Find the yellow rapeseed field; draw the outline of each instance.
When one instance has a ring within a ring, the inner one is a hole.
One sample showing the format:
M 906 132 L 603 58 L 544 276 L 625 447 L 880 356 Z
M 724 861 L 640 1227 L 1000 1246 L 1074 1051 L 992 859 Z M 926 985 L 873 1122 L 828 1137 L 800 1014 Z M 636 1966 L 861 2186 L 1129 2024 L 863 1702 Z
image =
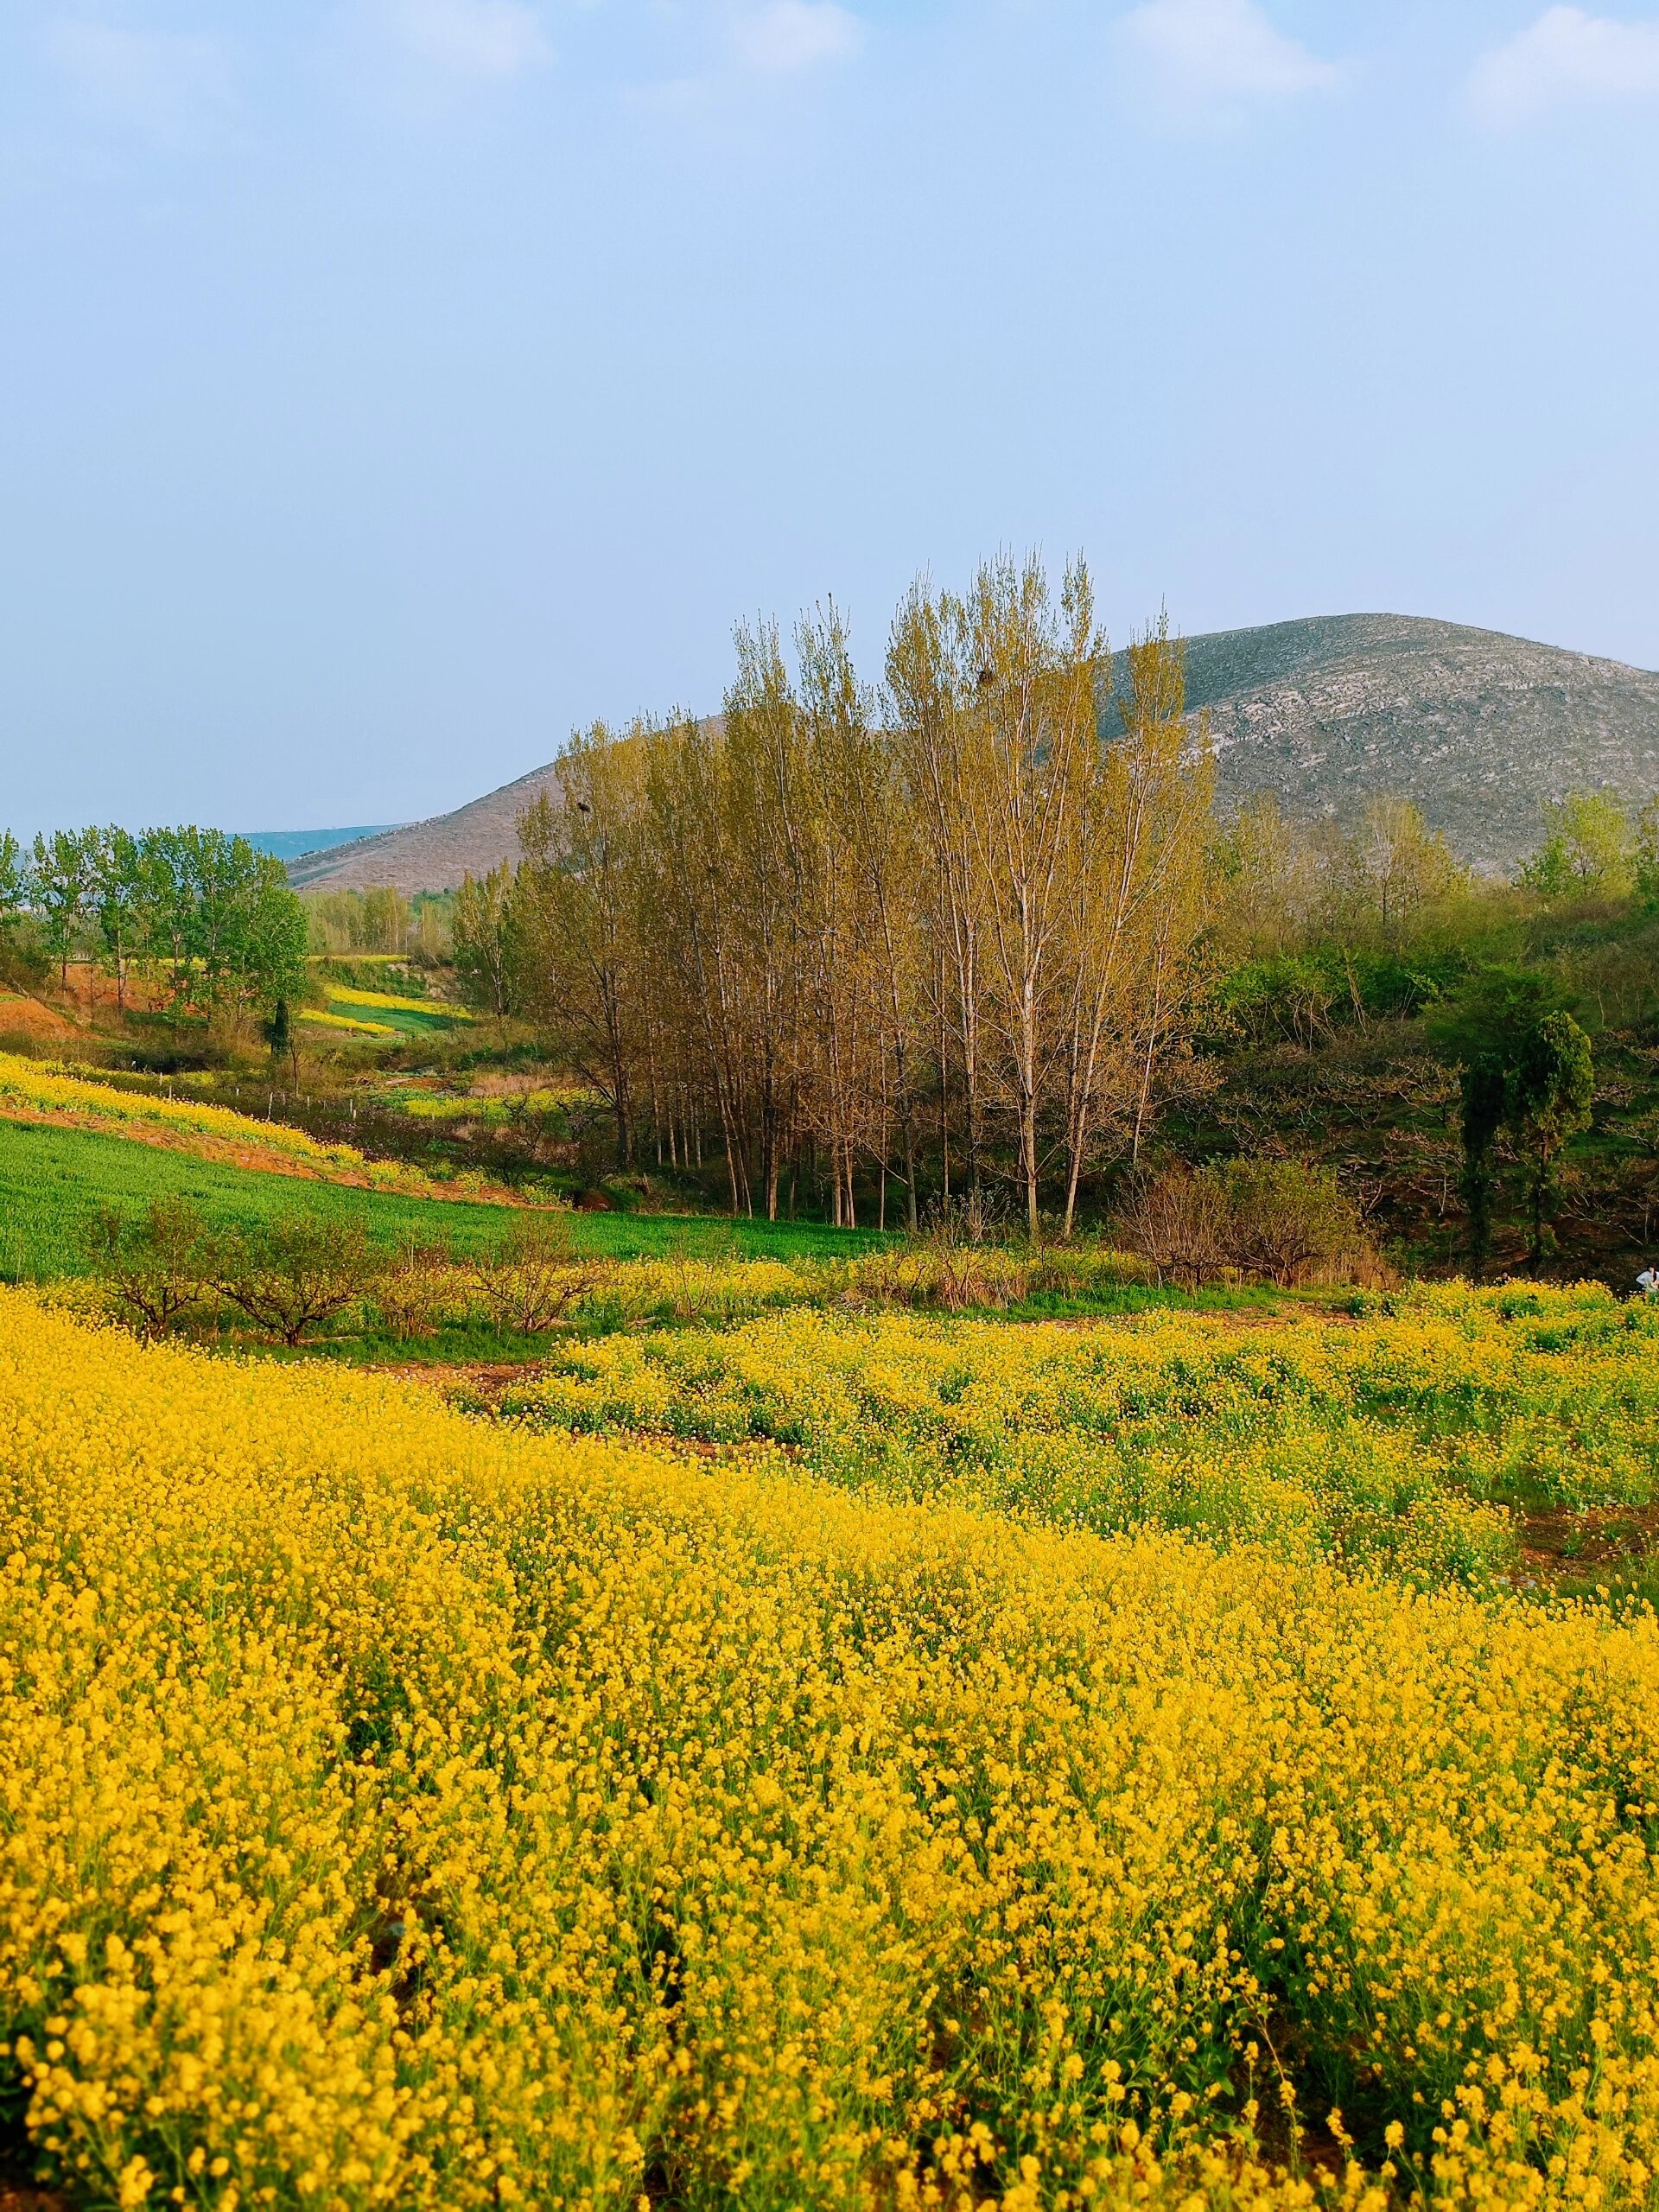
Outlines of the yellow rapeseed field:
M 137 1136 L 215 1156 L 229 1151 L 241 1165 L 281 1166 L 321 1178 L 414 1195 L 487 1195 L 462 1178 L 440 1187 L 421 1170 L 400 1160 L 371 1160 L 349 1144 L 324 1142 L 299 1128 L 243 1114 L 229 1107 L 156 1094 L 130 1092 L 60 1067 L 0 1052 L 0 1116 L 33 1114 L 116 1135 Z
M 1377 1300 L 1353 1317 L 1255 1321 L 1189 1313 L 1088 1325 L 972 1322 L 889 1313 L 855 1317 L 797 1307 L 725 1330 L 674 1331 L 572 1342 L 505 1402 L 531 1420 L 580 1431 L 643 1431 L 721 1444 L 762 1438 L 795 1449 L 822 1475 L 893 1497 L 952 1499 L 1102 1533 L 1151 1524 L 1269 1545 L 1283 1556 L 1364 1562 L 1426 1581 L 1491 1580 L 1513 1562 L 1510 1506 L 1647 1505 L 1659 1492 L 1659 1313 L 1590 1285 L 1570 1288 L 1425 1287 Z
M 361 1154 L 349 1146 L 325 1144 L 302 1129 L 273 1122 L 258 1121 L 226 1107 L 189 1100 L 176 1100 L 155 1094 L 129 1092 L 41 1062 L 0 1052 L 0 1112 L 9 1104 L 60 1113 L 122 1128 L 147 1124 L 175 1133 L 194 1133 L 289 1155 L 319 1168 L 364 1166 Z
M 402 1033 L 393 1026 L 318 1008 L 304 1008 L 299 1017 L 305 1021 L 351 1032 L 381 1037 L 396 1037 Z
M 0 2020 L 6 2081 L 42 2161 L 100 2203 L 245 2206 L 839 2208 L 1275 2205 L 1637 2205 L 1659 2172 L 1659 1628 L 1651 1618 L 1426 1591 L 1163 1535 L 1109 1539 L 946 1504 L 861 1498 L 806 1474 L 769 1474 L 468 1420 L 417 1385 L 151 1349 L 0 1291 Z M 1402 1391 L 1440 1371 L 1427 1325 L 1394 1364 Z
M 326 987 L 329 1001 L 372 1008 L 378 1007 L 436 1016 L 456 1022 L 469 1023 L 475 1018 L 471 1012 L 453 1001 L 435 998 L 417 998 L 365 989 L 330 982 Z

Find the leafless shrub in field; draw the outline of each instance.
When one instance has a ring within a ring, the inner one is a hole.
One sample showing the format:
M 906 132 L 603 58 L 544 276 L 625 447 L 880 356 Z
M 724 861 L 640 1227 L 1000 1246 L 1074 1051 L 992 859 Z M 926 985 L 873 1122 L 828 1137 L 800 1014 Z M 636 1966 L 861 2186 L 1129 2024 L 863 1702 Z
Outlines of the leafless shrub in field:
M 577 1254 L 567 1220 L 560 1215 L 538 1211 L 517 1214 L 503 1241 L 494 1250 L 469 1258 L 463 1271 L 482 1294 L 498 1326 L 530 1335 L 546 1330 L 601 1284 L 608 1270 L 602 1261 Z
M 1206 1171 L 1176 1170 L 1138 1179 L 1119 1211 L 1116 1226 L 1127 1243 L 1152 1264 L 1160 1282 L 1168 1277 L 1195 1287 L 1217 1275 L 1230 1263 L 1227 1209 L 1224 1192 L 1213 1174 Z
M 1359 1211 L 1340 1189 L 1332 1171 L 1289 1159 L 1249 1158 L 1197 1170 L 1178 1169 L 1140 1179 L 1117 1217 L 1120 1233 L 1157 1268 L 1160 1276 L 1197 1286 L 1228 1269 L 1290 1287 L 1313 1280 L 1373 1281 L 1388 1274 L 1367 1234 Z
M 299 1344 L 310 1330 L 374 1292 L 385 1268 L 385 1256 L 359 1226 L 335 1219 L 296 1212 L 252 1230 L 214 1239 L 211 1253 L 212 1279 L 214 1287 L 259 1328 L 291 1346 Z
M 1317 1272 L 1330 1279 L 1344 1279 L 1351 1262 L 1363 1255 L 1374 1256 L 1357 1210 L 1339 1189 L 1333 1172 L 1294 1160 L 1255 1158 L 1237 1160 L 1215 1171 L 1224 1192 L 1231 1258 L 1241 1269 L 1287 1287 L 1304 1282 Z
M 472 1287 L 463 1279 L 449 1250 L 445 1247 L 410 1245 L 391 1260 L 375 1284 L 374 1299 L 383 1325 L 393 1335 L 413 1338 L 433 1333 L 467 1300 Z

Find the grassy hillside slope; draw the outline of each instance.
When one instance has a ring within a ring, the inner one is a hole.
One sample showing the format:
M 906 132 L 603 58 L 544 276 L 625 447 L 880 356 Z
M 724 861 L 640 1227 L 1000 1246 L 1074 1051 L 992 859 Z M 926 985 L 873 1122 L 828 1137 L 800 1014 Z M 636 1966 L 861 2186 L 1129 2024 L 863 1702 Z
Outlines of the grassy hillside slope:
M 509 1207 L 414 1198 L 219 1165 L 118 1137 L 0 1120 L 0 1276 L 46 1279 L 80 1269 L 79 1227 L 99 1203 L 113 1203 L 134 1209 L 161 1195 L 188 1195 L 215 1226 L 251 1228 L 294 1208 L 361 1224 L 383 1244 L 449 1243 L 460 1253 L 486 1249 L 501 1238 L 517 1217 Z M 787 1257 L 796 1254 L 830 1255 L 869 1249 L 880 1241 L 872 1233 L 746 1221 L 715 1228 L 677 1217 L 594 1214 L 570 1216 L 572 1235 L 581 1249 L 617 1258 L 658 1255 L 714 1237 L 738 1255 Z

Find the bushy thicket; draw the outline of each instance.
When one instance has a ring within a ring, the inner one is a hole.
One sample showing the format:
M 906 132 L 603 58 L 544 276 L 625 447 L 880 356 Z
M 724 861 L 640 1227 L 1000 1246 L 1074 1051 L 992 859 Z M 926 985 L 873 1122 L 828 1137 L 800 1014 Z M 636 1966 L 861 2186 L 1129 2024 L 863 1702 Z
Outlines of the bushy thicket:
M 1374 1281 L 1384 1274 L 1355 1204 L 1340 1190 L 1334 1172 L 1291 1160 L 1241 1159 L 1197 1170 L 1179 1168 L 1140 1178 L 1131 1187 L 1116 1220 L 1123 1241 L 1151 1262 L 1160 1275 L 1196 1286 L 1228 1269 L 1288 1287 L 1314 1279 Z

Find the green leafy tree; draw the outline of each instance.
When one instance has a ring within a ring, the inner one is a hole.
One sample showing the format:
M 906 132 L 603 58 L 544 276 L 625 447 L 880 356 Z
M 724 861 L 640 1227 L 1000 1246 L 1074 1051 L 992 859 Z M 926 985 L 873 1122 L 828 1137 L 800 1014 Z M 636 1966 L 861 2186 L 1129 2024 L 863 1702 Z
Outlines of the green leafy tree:
M 1469 1221 L 1468 1245 L 1471 1265 L 1478 1274 L 1491 1253 L 1497 1137 L 1507 1130 L 1526 1166 L 1527 1199 L 1531 1217 L 1530 1258 L 1535 1267 L 1549 1249 L 1549 1217 L 1560 1154 L 1567 1140 L 1588 1126 L 1595 1084 L 1590 1040 L 1562 1002 L 1559 988 L 1550 976 L 1520 966 L 1491 963 L 1479 970 L 1432 1025 L 1431 1033 L 1460 1061 L 1462 1171 L 1460 1186 Z
M 1532 1231 L 1530 1260 L 1537 1267 L 1554 1243 L 1550 1218 L 1560 1154 L 1567 1140 L 1590 1126 L 1595 1085 L 1591 1039 L 1569 1013 L 1556 1011 L 1521 1037 L 1508 1084 L 1507 1116 L 1527 1163 Z
M 1618 897 L 1628 894 L 1632 886 L 1632 839 L 1627 815 L 1617 801 L 1605 792 L 1580 790 L 1544 804 L 1545 842 L 1521 869 L 1521 883 L 1549 899 L 1578 895 Z
M 1427 1026 L 1430 1036 L 1460 1063 L 1467 1064 L 1476 1054 L 1491 1053 L 1508 1067 L 1518 1037 L 1565 1006 L 1558 982 L 1545 972 L 1514 963 L 1487 962 L 1469 976 L 1460 990 L 1433 1012 Z
M 86 839 L 80 833 L 56 830 L 49 837 L 38 833 L 34 839 L 28 874 L 28 902 L 39 918 L 44 947 L 59 965 L 60 988 L 67 993 L 67 962 L 78 948 L 86 911 L 88 890 L 88 859 Z
M 1470 976 L 1460 992 L 1434 1014 L 1429 1024 L 1430 1034 L 1460 1067 L 1462 1166 L 1459 1184 L 1467 1218 L 1467 1249 L 1471 1270 L 1478 1276 L 1491 1255 L 1497 1182 L 1497 1145 L 1499 1134 L 1512 1124 L 1511 1078 L 1520 1043 L 1562 1007 L 1560 990 L 1551 977 L 1517 963 L 1488 963 Z
M 124 1007 L 129 961 L 142 943 L 143 889 L 140 842 L 126 830 L 114 825 L 83 833 L 86 904 L 97 928 L 100 947 L 116 980 L 118 1005 Z
M 9 831 L 0 834 L 0 920 L 9 920 L 21 909 L 25 895 L 27 875 L 23 853 L 15 836 Z
M 297 945 L 292 951 L 278 941 L 284 925 L 283 906 L 291 899 L 296 915 L 300 914 L 279 861 L 256 850 L 245 837 L 230 837 L 218 830 L 185 832 L 194 909 L 193 925 L 199 1003 L 204 1012 L 236 1016 L 249 1001 L 269 1003 L 277 993 L 270 982 L 274 969 L 286 984 L 304 949 L 303 917 L 299 915 Z
M 162 969 L 170 1008 L 175 1021 L 188 1009 L 194 976 L 195 900 L 189 831 L 160 827 L 144 832 L 139 842 L 139 924 L 150 961 Z
M 278 1006 L 286 1010 L 300 997 L 303 986 L 308 925 L 302 904 L 289 887 L 281 863 L 267 855 L 254 855 L 257 865 L 245 885 L 245 904 L 234 939 L 235 972 L 239 996 L 273 1020 Z
M 251 1012 L 268 1015 L 279 998 L 293 1002 L 301 990 L 307 941 L 307 917 L 278 860 L 257 851 L 246 839 L 189 826 L 148 830 L 137 842 L 136 921 L 148 950 L 162 968 L 175 1020 L 189 1014 L 239 1022 Z
M 1472 1274 L 1478 1279 L 1489 1259 L 1491 1243 L 1495 1144 L 1504 1119 L 1507 1095 L 1506 1072 L 1501 1054 L 1489 1050 L 1477 1051 L 1460 1071 L 1462 1170 L 1459 1186 L 1468 1220 L 1468 1254 Z
M 16 837 L 10 831 L 0 833 L 0 956 L 10 951 L 11 939 L 27 906 L 27 868 L 23 853 Z
M 286 996 L 276 996 L 262 1026 L 262 1032 L 274 1061 L 285 1058 L 289 1060 L 294 1090 L 297 1093 L 300 1088 L 297 1039 L 291 1023 L 289 1001 Z

